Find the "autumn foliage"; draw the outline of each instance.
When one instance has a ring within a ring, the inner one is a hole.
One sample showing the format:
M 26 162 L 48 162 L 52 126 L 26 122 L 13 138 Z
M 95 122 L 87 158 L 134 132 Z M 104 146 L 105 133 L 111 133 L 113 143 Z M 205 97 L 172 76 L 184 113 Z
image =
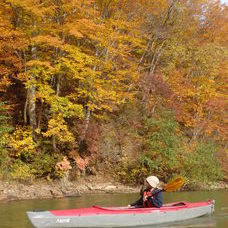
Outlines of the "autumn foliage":
M 120 177 L 124 180 L 134 163 L 131 159 L 132 154 L 136 154 L 135 159 L 141 161 L 140 166 L 135 168 L 131 181 L 150 172 L 158 172 L 160 177 L 167 179 L 187 168 L 180 163 L 194 160 L 194 151 L 201 151 L 202 145 L 216 144 L 220 149 L 226 148 L 225 110 L 226 106 L 227 60 L 227 6 L 213 0 L 196 0 L 192 1 L 178 0 L 85 0 L 2 0 L 0 4 L 0 101 L 10 117 L 9 125 L 13 128 L 4 133 L 9 167 L 9 173 L 15 174 L 21 169 L 21 176 L 11 175 L 21 179 L 48 176 L 52 178 L 59 177 L 57 172 L 77 169 L 83 172 L 97 161 L 110 164 L 115 161 L 105 156 L 102 150 L 112 149 L 103 146 L 101 140 L 106 128 L 114 124 L 115 137 L 106 138 L 110 145 L 114 139 L 118 149 Z M 123 138 L 129 141 L 137 139 L 141 147 L 125 152 Z M 91 123 L 98 128 L 96 137 L 91 137 Z M 125 119 L 121 127 L 118 123 Z M 171 134 L 165 130 L 170 128 Z M 0 116 L 6 116 L 0 112 Z

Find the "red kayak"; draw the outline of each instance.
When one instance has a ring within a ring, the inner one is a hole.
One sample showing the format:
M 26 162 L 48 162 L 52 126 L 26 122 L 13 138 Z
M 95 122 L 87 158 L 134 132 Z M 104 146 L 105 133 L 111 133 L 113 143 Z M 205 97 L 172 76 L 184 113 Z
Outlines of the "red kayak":
M 116 207 L 104 207 L 94 206 L 90 208 L 83 208 L 63 210 L 40 211 L 38 212 L 27 212 L 28 217 L 34 227 L 82 227 L 126 227 L 141 226 L 172 222 L 185 220 L 194 218 L 210 214 L 214 211 L 214 201 L 209 201 L 205 202 L 199 202 L 195 203 L 187 202 L 179 202 L 167 204 L 160 208 L 138 208 Z

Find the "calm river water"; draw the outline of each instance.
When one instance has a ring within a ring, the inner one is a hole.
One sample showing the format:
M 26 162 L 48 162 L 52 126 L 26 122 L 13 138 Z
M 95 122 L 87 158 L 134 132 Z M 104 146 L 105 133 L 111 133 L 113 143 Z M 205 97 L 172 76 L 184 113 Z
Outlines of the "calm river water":
M 108 206 L 124 206 L 134 201 L 138 198 L 138 194 L 98 194 L 94 195 L 84 195 L 80 197 L 76 197 L 59 199 L 53 199 L 33 200 L 29 200 L 6 202 L 0 202 L 0 228 L 32 228 L 26 216 L 26 211 L 38 209 L 42 210 L 55 209 L 66 209 L 84 207 L 89 207 L 93 205 Z M 218 191 L 209 191 L 187 192 L 163 193 L 164 199 L 165 202 L 186 201 L 190 201 L 194 202 L 199 201 L 205 201 L 209 199 L 215 199 L 216 202 L 215 207 L 215 211 L 214 215 L 191 220 L 179 223 L 165 225 L 159 226 L 155 226 L 161 228 L 167 227 L 176 228 L 174 227 L 183 228 L 194 228 L 198 227 L 203 228 L 209 227 L 228 228 L 228 190 L 220 190 Z

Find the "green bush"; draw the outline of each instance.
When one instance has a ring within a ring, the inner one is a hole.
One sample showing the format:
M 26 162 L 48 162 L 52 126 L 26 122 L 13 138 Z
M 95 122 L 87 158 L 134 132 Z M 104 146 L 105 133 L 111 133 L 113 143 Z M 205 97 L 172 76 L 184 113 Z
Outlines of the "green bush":
M 131 162 L 133 161 L 122 162 L 121 166 L 117 168 L 117 172 L 116 173 L 118 178 L 122 183 L 129 184 L 137 184 L 142 183 L 145 177 L 148 176 L 148 170 L 139 163 L 141 162 L 136 160 L 136 161 Z
M 36 177 L 40 178 L 41 177 L 51 176 L 55 169 L 56 159 L 56 157 L 47 152 L 41 151 L 43 152 L 39 152 L 35 158 L 33 164 L 32 162 L 32 166 L 34 170 Z
M 16 180 L 29 181 L 33 180 L 35 178 L 34 173 L 34 171 L 29 164 L 27 164 L 18 159 L 16 160 L 14 160 L 14 162 L 10 167 L 10 174 L 12 178 Z
M 199 142 L 199 143 L 192 152 L 187 153 L 186 152 L 184 161 L 183 174 L 187 179 L 189 183 L 189 186 L 195 187 L 200 186 L 209 182 L 215 182 L 215 181 L 223 179 L 223 175 L 222 173 L 221 166 L 216 155 L 217 155 L 218 147 L 215 143 L 211 142 Z
M 179 157 L 182 152 L 182 141 L 184 141 L 184 137 L 181 133 L 179 126 L 172 112 L 164 112 L 161 116 L 152 118 L 145 119 L 145 125 L 144 144 L 143 148 L 144 148 L 141 159 L 141 164 L 148 169 L 149 173 L 154 173 L 159 176 L 166 180 L 177 173 L 179 173 L 180 165 Z
M 34 174 L 36 177 L 37 178 L 42 178 L 55 179 L 55 178 L 59 179 L 64 176 L 64 172 L 62 172 L 56 169 L 56 164 L 61 161 L 62 161 L 63 157 L 63 155 L 62 154 L 57 152 L 53 152 L 51 148 L 49 148 L 47 147 L 49 146 L 44 144 L 42 150 L 37 153 L 35 157 L 33 163 L 32 161 L 31 166 L 34 170 Z
M 4 178 L 3 177 L 8 175 L 8 170 L 9 158 L 7 150 L 1 145 L 0 146 L 0 178 Z
M 10 174 L 13 179 L 18 180 L 27 181 L 31 181 L 36 178 L 60 178 L 63 176 L 61 171 L 56 170 L 56 163 L 61 160 L 62 156 L 54 153 L 49 153 L 46 151 L 41 151 L 43 152 L 38 152 L 31 163 L 25 162 L 20 159 L 20 157 L 18 158 L 14 158 L 13 162 L 10 166 Z
M 9 159 L 8 152 L 6 148 L 8 140 L 8 134 L 11 130 L 11 126 L 8 123 L 9 118 L 6 111 L 4 103 L 0 102 L 0 178 L 8 174 L 8 169 Z
M 143 139 L 142 149 L 141 156 L 134 161 L 133 162 L 129 161 L 122 163 L 121 167 L 118 171 L 121 181 L 131 183 L 137 183 L 142 181 L 142 178 L 152 174 L 154 174 L 166 181 L 171 177 L 179 174 L 180 172 L 181 163 L 179 157 L 182 152 L 181 148 L 183 137 L 179 128 L 177 121 L 176 121 L 172 112 L 164 112 L 160 117 L 147 118 L 145 119 L 143 129 L 139 129 L 140 134 Z

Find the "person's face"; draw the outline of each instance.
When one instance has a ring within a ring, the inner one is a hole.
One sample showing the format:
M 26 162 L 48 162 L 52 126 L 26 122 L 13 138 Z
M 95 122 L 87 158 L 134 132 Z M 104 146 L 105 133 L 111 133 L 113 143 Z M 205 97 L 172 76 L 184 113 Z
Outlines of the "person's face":
M 145 183 L 146 189 L 151 189 L 152 188 L 148 182 L 146 180 Z

